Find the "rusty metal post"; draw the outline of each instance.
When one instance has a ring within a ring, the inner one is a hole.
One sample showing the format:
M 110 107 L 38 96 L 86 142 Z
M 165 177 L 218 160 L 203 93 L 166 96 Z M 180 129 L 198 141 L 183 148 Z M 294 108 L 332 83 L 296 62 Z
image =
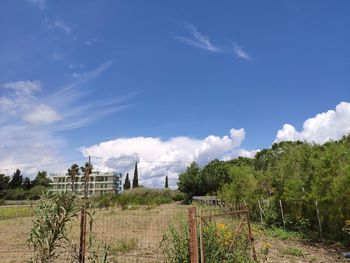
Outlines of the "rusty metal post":
M 250 218 L 250 214 L 248 208 L 246 212 L 248 226 L 249 236 L 250 241 L 252 249 L 253 256 L 253 260 L 256 262 L 258 262 L 258 261 L 255 249 L 253 233 L 252 232 Z
M 191 263 L 199 263 L 198 256 L 198 245 L 197 232 L 196 213 L 196 207 L 192 207 L 188 209 L 188 213 L 189 233 L 189 246 Z
M 92 167 L 91 164 L 90 156 L 89 155 L 89 160 L 87 164 L 86 166 L 85 164 L 84 177 L 84 191 L 83 204 L 81 212 L 80 233 L 80 240 L 79 259 L 79 263 L 85 263 L 85 258 L 86 238 L 86 205 L 88 196 L 88 192 L 89 176 L 91 172 Z

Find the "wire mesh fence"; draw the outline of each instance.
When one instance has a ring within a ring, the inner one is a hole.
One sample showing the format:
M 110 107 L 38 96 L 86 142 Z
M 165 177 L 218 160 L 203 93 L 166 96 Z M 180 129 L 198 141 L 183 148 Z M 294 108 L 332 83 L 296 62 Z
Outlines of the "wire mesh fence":
M 243 262 L 257 261 L 257 257 L 255 251 L 254 240 L 251 227 L 249 211 L 247 207 L 243 206 L 232 208 L 225 208 L 218 206 L 215 207 L 201 206 L 198 218 L 199 220 L 199 240 L 200 262 Z
M 93 258 L 97 256 L 100 258 L 107 254 L 108 262 L 164 262 L 163 248 L 161 243 L 164 235 L 167 230 L 169 225 L 175 222 L 186 214 L 187 210 L 184 206 L 173 203 L 159 206 L 130 206 L 125 209 L 115 207 L 100 209 L 88 209 L 86 240 L 86 258 L 85 262 L 93 262 Z M 14 209 L 15 208 L 0 208 L 0 262 L 8 263 L 19 262 L 27 262 L 33 255 L 33 250 L 28 247 L 27 237 L 32 224 L 33 212 L 28 207 L 26 214 L 19 208 Z M 70 243 L 66 244 L 65 249 L 58 249 L 58 258 L 53 262 L 79 262 L 80 218 L 76 218 L 69 224 L 70 232 Z M 11 216 L 4 217 L 11 210 Z

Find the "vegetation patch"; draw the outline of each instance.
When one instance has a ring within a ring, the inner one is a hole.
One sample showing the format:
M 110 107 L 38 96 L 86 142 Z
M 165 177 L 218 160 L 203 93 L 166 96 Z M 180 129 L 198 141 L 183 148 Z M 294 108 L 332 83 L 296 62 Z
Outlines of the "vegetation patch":
M 264 231 L 268 237 L 271 237 L 276 238 L 282 240 L 294 240 L 303 239 L 304 237 L 304 235 L 302 233 L 293 231 L 286 230 L 282 228 L 274 227 L 268 227 L 267 229 L 266 227 Z
M 119 253 L 127 253 L 137 249 L 138 245 L 138 240 L 134 238 L 127 238 L 129 239 L 125 239 L 118 241 L 118 243 L 113 247 L 112 247 L 111 252 L 114 256 L 115 255 Z
M 26 217 L 30 217 L 34 215 L 34 209 L 30 207 L 18 207 L 15 206 L 11 207 L 6 207 L 0 208 L 0 220 L 5 220 L 9 219 Z
M 299 249 L 294 247 L 289 247 L 284 250 L 283 251 L 284 254 L 298 257 L 304 257 L 304 256 L 303 252 Z

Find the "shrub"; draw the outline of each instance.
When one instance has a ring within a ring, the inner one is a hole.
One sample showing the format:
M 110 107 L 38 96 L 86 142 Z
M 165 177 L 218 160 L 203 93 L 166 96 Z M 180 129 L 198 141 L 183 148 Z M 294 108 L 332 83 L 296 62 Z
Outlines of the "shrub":
M 253 262 L 250 255 L 250 243 L 247 237 L 246 233 L 241 232 L 241 233 L 237 235 L 233 232 L 224 224 L 217 224 L 214 222 L 208 222 L 203 225 L 203 237 L 205 261 L 212 263 L 226 263 L 230 262 L 243 263 L 249 263 Z M 183 218 L 178 225 L 171 225 L 164 236 L 162 243 L 163 251 L 166 256 L 166 263 L 190 262 L 190 257 L 188 248 L 189 244 L 188 229 L 188 224 Z M 198 249 L 200 251 L 199 246 Z
M 118 197 L 116 194 L 112 193 L 101 193 L 101 194 L 93 196 L 90 200 L 90 201 L 92 205 L 93 206 L 97 208 L 107 208 L 115 205 L 116 202 Z
M 188 246 L 189 239 L 188 232 L 188 224 L 184 218 L 180 220 L 178 225 L 170 225 L 166 233 L 163 237 L 161 244 L 163 249 L 163 252 L 166 257 L 166 263 L 190 263 L 190 258 Z
M 127 190 L 120 194 L 117 198 L 117 202 L 122 208 L 126 208 L 129 205 L 158 205 L 172 202 L 172 191 L 168 189 L 155 189 L 141 188 L 137 188 L 135 189 Z
M 39 200 L 34 209 L 35 212 L 35 216 L 32 227 L 30 231 L 28 240 L 30 247 L 33 247 L 34 251 L 33 262 L 50 263 L 55 261 L 58 256 L 58 248 L 69 247 L 70 241 L 68 238 L 69 231 L 68 224 L 72 219 L 77 217 L 79 213 L 78 197 L 70 192 L 64 192 L 62 193 L 57 193 L 53 194 L 47 193 Z

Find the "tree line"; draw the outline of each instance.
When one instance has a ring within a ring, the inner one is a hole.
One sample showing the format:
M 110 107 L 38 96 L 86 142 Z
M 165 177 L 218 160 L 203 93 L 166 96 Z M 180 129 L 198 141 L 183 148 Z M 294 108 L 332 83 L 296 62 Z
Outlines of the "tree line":
M 39 199 L 40 195 L 49 185 L 50 181 L 47 175 L 47 171 L 38 171 L 36 177 L 32 180 L 28 177 L 24 177 L 21 170 L 17 169 L 12 176 L 7 176 L 4 174 L 0 174 L 0 199 L 14 200 L 33 199 Z
M 180 191 L 186 194 L 188 200 L 197 195 L 217 195 L 228 203 L 245 203 L 251 206 L 253 214 L 257 215 L 259 201 L 263 209 L 265 222 L 272 225 L 282 225 L 278 204 L 281 200 L 286 216 L 285 220 L 286 226 L 292 229 L 306 231 L 313 231 L 318 229 L 318 220 L 315 205 L 317 200 L 320 216 L 320 220 L 323 231 L 326 235 L 338 238 L 350 238 L 346 231 L 350 226 L 350 134 L 337 141 L 331 141 L 322 145 L 298 141 L 294 142 L 287 141 L 273 144 L 270 148 L 259 151 L 254 158 L 239 158 L 227 161 L 214 160 L 201 168 L 196 163 L 192 163 L 179 177 L 178 187 Z

